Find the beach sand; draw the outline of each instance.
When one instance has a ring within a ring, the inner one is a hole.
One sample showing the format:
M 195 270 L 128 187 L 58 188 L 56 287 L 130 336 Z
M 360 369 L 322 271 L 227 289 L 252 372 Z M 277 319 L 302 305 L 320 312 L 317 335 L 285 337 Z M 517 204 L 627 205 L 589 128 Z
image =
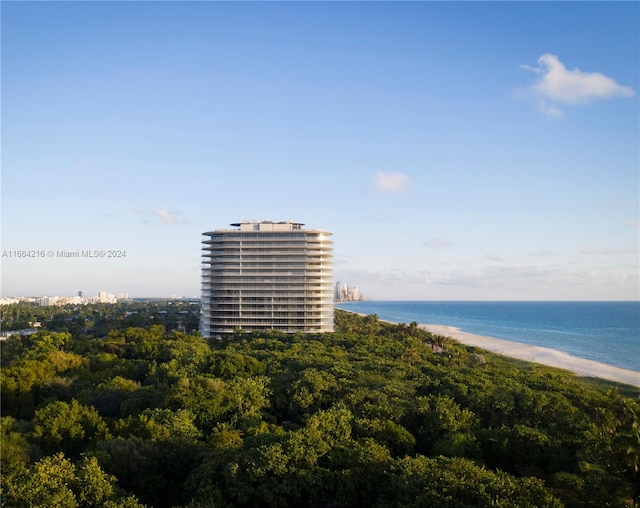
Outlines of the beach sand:
M 594 361 L 575 357 L 563 352 L 548 348 L 536 346 L 495 338 L 476 335 L 464 332 L 454 327 L 430 324 L 422 324 L 421 327 L 434 334 L 449 337 L 465 345 L 473 346 L 506 356 L 527 361 L 564 369 L 574 373 L 580 376 L 595 377 L 635 386 L 640 387 L 640 372 L 633 371 L 611 366 Z

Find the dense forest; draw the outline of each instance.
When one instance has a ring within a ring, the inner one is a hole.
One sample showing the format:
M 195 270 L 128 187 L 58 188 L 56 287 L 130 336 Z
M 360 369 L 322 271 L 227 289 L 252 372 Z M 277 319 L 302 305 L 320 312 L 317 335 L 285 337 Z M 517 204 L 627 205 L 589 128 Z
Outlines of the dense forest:
M 580 379 L 567 372 L 512 360 L 462 345 L 420 329 L 416 323 L 395 325 L 337 310 L 335 333 L 316 335 L 238 332 L 222 340 L 204 341 L 197 333 L 197 307 L 183 301 L 52 308 L 21 304 L 2 307 L 2 329 L 15 330 L 41 322 L 38 334 L 11 337 L 1 343 L 2 442 L 1 503 L 7 507 L 191 507 L 572 507 L 618 507 L 638 505 L 640 493 L 640 408 L 637 389 Z

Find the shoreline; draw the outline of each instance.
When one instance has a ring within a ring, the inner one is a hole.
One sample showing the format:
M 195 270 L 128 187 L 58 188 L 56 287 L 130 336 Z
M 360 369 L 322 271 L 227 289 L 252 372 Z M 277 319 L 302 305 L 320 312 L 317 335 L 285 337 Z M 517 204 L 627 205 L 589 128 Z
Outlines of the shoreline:
M 595 361 L 576 357 L 559 350 L 496 338 L 472 334 L 450 326 L 434 324 L 419 324 L 421 328 L 433 334 L 448 337 L 464 345 L 476 347 L 498 354 L 517 359 L 562 369 L 567 370 L 581 377 L 594 377 L 638 387 L 640 387 L 640 372 L 630 370 L 612 366 Z
M 580 358 L 558 350 L 498 338 L 479 335 L 465 332 L 456 327 L 439 324 L 425 324 L 419 323 L 419 327 L 433 334 L 448 337 L 464 345 L 477 347 L 490 352 L 513 358 L 569 371 L 580 377 L 593 377 L 637 387 L 640 387 L 640 372 L 634 371 L 613 366 L 592 360 Z M 339 309 L 364 317 L 368 315 L 366 314 L 344 309 Z M 379 319 L 390 324 L 400 324 L 389 320 Z

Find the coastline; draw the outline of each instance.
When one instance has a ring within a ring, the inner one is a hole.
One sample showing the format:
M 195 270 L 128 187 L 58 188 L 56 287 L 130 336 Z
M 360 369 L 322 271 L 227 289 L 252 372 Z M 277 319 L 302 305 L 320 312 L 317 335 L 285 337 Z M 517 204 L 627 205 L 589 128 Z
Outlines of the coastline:
M 591 360 L 576 357 L 560 351 L 545 347 L 535 346 L 517 342 L 467 333 L 455 327 L 433 324 L 419 324 L 420 327 L 433 334 L 449 337 L 464 345 L 472 346 L 509 357 L 567 370 L 579 376 L 586 377 L 595 377 L 634 386 L 640 387 L 640 372 L 619 368 Z

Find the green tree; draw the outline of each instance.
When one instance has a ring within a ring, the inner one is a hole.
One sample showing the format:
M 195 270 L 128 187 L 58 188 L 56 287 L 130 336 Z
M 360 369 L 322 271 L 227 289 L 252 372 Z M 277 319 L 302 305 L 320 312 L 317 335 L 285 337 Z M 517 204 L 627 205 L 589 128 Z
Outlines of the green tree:
M 333 399 L 333 393 L 337 388 L 337 383 L 335 377 L 329 372 L 321 372 L 314 368 L 309 368 L 302 371 L 299 378 L 292 383 L 288 396 L 289 404 L 289 410 L 293 416 L 316 411 L 329 405 Z
M 459 456 L 471 455 L 475 445 L 474 431 L 478 422 L 476 415 L 468 409 L 461 407 L 452 397 L 444 395 L 431 395 L 417 398 L 415 412 L 412 418 L 413 422 L 411 426 L 415 432 L 418 450 L 424 453 L 434 453 Z
M 141 502 L 155 508 L 169 508 L 186 505 L 191 496 L 185 489 L 185 481 L 197 464 L 205 450 L 203 445 L 181 439 L 160 440 L 155 442 L 137 437 L 124 439 L 107 440 L 98 443 L 96 453 L 102 468 L 107 472 L 117 478 L 120 486 L 130 492 L 134 493 Z
M 172 404 L 190 411 L 195 417 L 196 426 L 207 435 L 219 422 L 225 421 L 228 408 L 227 397 L 227 384 L 221 379 L 200 376 L 193 378 L 182 378 L 175 385 L 169 398 Z
M 224 394 L 224 401 L 230 421 L 246 427 L 258 425 L 262 418 L 262 411 L 268 407 L 270 403 L 269 397 L 271 393 L 269 387 L 270 379 L 262 375 L 250 378 L 234 378 L 228 382 Z
M 53 456 L 45 457 L 36 463 L 31 469 L 25 470 L 20 474 L 9 478 L 3 490 L 3 503 L 18 508 L 74 508 L 80 506 L 71 485 L 75 482 L 75 469 L 73 464 L 60 453 Z
M 379 501 L 373 506 L 440 507 L 455 507 L 476 506 L 480 507 L 559 508 L 564 505 L 545 489 L 542 481 L 531 478 L 517 478 L 505 473 L 493 472 L 478 466 L 468 459 L 458 458 L 430 458 L 418 456 L 413 458 L 398 459 L 391 468 L 388 481 L 388 488 L 382 491 Z
M 394 456 L 403 456 L 412 453 L 416 444 L 416 439 L 405 427 L 388 419 L 373 419 L 361 418 L 356 420 L 356 431 L 359 436 L 373 438 L 379 443 L 384 445 L 391 451 Z
M 2 468 L 2 475 L 6 475 L 22 469 L 29 463 L 29 447 L 25 435 L 18 430 L 16 420 L 8 416 L 0 418 L 0 461 Z
M 75 399 L 68 403 L 60 401 L 50 403 L 41 409 L 37 410 L 34 418 L 32 436 L 35 442 L 41 446 L 45 453 L 53 453 L 61 451 L 70 456 L 74 456 L 93 445 L 97 440 L 106 438 L 109 434 L 107 426 L 103 419 L 93 407 L 82 405 Z
M 147 409 L 137 416 L 130 416 L 119 425 L 118 434 L 128 437 L 135 436 L 147 439 L 153 442 L 170 439 L 179 440 L 196 440 L 201 437 L 201 433 L 195 425 L 193 416 L 190 411 L 181 409 L 175 411 L 168 409 Z
M 36 406 L 44 399 L 40 391 L 40 386 L 49 384 L 51 380 L 61 374 L 79 369 L 87 363 L 77 354 L 58 350 L 53 348 L 47 351 L 41 350 L 36 356 L 28 350 L 24 355 L 0 370 L 0 388 L 2 392 L 2 412 L 19 418 L 32 418 Z
M 101 382 L 97 385 L 95 390 L 91 390 L 86 396 L 87 401 L 94 407 L 95 407 L 102 416 L 115 418 L 121 416 L 122 412 L 122 405 L 126 403 L 130 395 L 140 388 L 140 383 L 123 377 L 119 375 Z
M 88 508 L 92 507 L 115 508 L 142 508 L 135 498 L 122 493 L 116 485 L 116 479 L 103 471 L 94 457 L 83 457 L 76 465 L 59 453 L 52 456 L 42 458 L 29 469 L 25 469 L 18 474 L 7 477 L 3 474 L 3 505 L 19 508 Z

